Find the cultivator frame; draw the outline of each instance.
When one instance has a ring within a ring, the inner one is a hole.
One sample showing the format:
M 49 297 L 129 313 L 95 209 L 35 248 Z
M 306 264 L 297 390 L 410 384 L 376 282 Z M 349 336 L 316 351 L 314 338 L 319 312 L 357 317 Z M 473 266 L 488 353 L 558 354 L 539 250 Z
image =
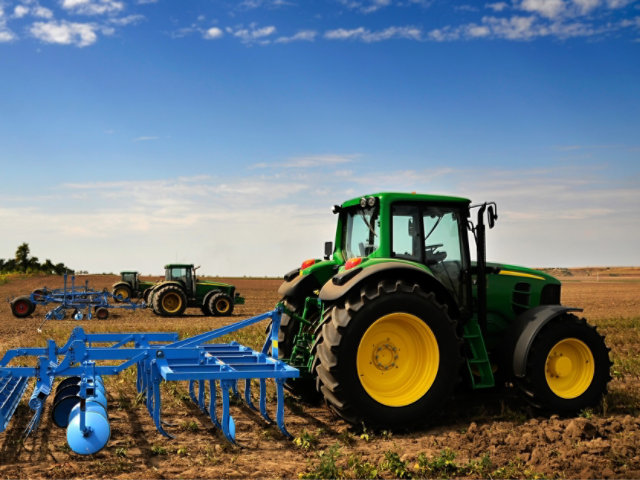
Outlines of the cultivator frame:
M 5 430 L 31 379 L 37 380 L 28 405 L 35 413 L 25 432 L 27 436 L 37 428 L 47 399 L 52 390 L 56 377 L 76 378 L 76 385 L 72 401 L 62 402 L 62 392 L 57 392 L 52 411 L 54 418 L 68 418 L 67 439 L 72 450 L 80 454 L 96 453 L 106 445 L 110 434 L 102 376 L 115 375 L 135 365 L 137 369 L 136 389 L 146 397 L 146 406 L 158 431 L 165 436 L 173 438 L 164 428 L 161 413 L 160 382 L 165 381 L 189 381 L 189 396 L 223 433 L 229 441 L 235 442 L 235 423 L 230 413 L 230 395 L 239 396 L 237 383 L 244 379 L 244 397 L 249 407 L 257 410 L 253 404 L 251 393 L 251 379 L 259 379 L 259 411 L 266 421 L 271 422 L 266 407 L 266 379 L 275 379 L 277 393 L 276 424 L 285 436 L 289 436 L 284 423 L 284 381 L 299 376 L 299 371 L 278 359 L 278 335 L 282 308 L 279 304 L 275 310 L 179 341 L 177 333 L 148 332 L 130 333 L 87 333 L 80 327 L 75 328 L 65 345 L 58 347 L 54 340 L 49 340 L 46 347 L 13 349 L 8 351 L 0 361 L 0 432 Z M 223 344 L 208 343 L 217 338 L 270 318 L 272 322 L 271 331 L 260 352 L 234 342 Z M 37 367 L 9 366 L 11 362 L 26 357 L 37 357 Z M 219 382 L 222 400 L 222 416 L 218 421 L 216 383 Z M 122 362 L 115 365 L 101 362 Z

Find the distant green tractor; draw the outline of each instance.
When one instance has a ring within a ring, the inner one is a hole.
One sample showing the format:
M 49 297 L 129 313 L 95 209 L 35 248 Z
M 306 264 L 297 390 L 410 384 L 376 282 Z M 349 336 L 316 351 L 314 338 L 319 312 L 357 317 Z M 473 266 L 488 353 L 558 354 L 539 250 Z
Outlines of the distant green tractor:
M 235 292 L 235 287 L 226 283 L 198 280 L 195 274 L 194 264 L 171 264 L 165 266 L 165 280 L 153 286 L 148 295 L 147 303 L 152 306 L 154 313 L 163 316 L 182 316 L 186 308 L 195 307 L 200 308 L 205 315 L 226 316 L 232 315 L 235 305 L 244 304 L 245 299 Z
M 121 274 L 121 280 L 112 286 L 112 294 L 116 301 L 121 301 L 131 299 L 143 298 L 146 302 L 149 293 L 155 282 L 145 281 L 140 280 L 138 271 L 123 271 Z
M 543 272 L 505 264 L 485 263 L 485 216 L 491 229 L 498 217 L 495 202 L 473 205 L 465 198 L 398 193 L 379 193 L 353 199 L 333 208 L 338 217 L 334 249 L 330 241 L 325 246 L 325 259 L 310 259 L 286 275 L 279 291 L 286 309 L 279 332 L 279 355 L 304 374 L 287 385 L 292 391 L 303 396 L 322 395 L 331 408 L 350 423 L 386 428 L 399 428 L 426 423 L 440 411 L 462 378 L 470 389 L 493 388 L 497 382 L 517 385 L 532 404 L 554 412 L 572 413 L 599 403 L 609 382 L 611 364 L 603 336 L 575 314 L 582 309 L 561 306 L 561 282 Z M 475 237 L 477 261 L 470 261 L 469 232 Z M 478 209 L 475 226 L 470 220 L 471 209 Z

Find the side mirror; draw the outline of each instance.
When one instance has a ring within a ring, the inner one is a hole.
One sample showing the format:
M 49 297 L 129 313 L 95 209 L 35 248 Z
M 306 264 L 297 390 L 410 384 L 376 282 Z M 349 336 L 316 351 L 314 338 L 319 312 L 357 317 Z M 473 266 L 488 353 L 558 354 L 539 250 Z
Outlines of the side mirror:
M 329 260 L 331 255 L 333 252 L 333 243 L 331 242 L 325 242 L 324 249 L 324 258 L 325 260 Z
M 497 212 L 495 210 L 493 205 L 489 205 L 488 208 L 488 225 L 490 229 L 494 227 L 495 226 L 495 222 L 498 218 Z

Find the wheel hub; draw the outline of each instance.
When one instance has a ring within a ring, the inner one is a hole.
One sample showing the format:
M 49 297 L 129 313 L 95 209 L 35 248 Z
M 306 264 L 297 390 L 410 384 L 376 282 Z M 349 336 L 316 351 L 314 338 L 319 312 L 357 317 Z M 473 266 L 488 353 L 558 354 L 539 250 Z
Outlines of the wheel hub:
M 398 359 L 398 350 L 388 338 L 385 343 L 380 343 L 374 346 L 372 356 L 372 363 L 378 370 L 386 371 L 392 368 L 396 367 L 396 362 Z
M 559 354 L 553 356 L 549 358 L 548 366 L 548 370 L 550 375 L 558 378 L 565 377 L 570 374 L 573 368 L 573 363 L 569 357 Z

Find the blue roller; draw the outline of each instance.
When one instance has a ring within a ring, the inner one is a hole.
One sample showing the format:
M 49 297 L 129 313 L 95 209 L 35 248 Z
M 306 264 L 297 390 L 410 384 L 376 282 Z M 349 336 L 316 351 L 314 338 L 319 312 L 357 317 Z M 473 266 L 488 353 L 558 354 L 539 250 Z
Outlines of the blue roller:
M 70 448 L 76 453 L 83 455 L 87 455 L 95 453 L 101 450 L 107 443 L 110 437 L 110 427 L 105 408 L 100 403 L 87 399 L 83 409 L 81 402 L 73 408 L 69 416 L 69 422 L 67 428 L 67 441 Z

